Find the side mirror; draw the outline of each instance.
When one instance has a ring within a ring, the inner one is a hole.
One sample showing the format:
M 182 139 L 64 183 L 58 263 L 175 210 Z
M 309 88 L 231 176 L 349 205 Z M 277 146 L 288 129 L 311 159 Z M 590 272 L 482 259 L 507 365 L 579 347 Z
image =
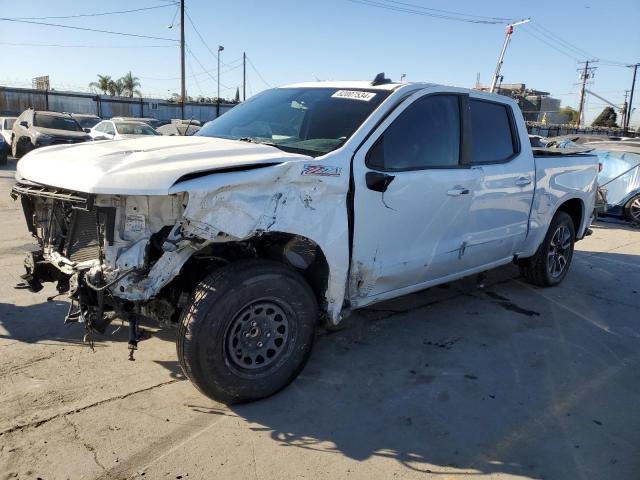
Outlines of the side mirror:
M 20 126 L 27 128 L 29 127 L 28 122 L 26 121 L 21 121 L 20 124 Z
M 390 183 L 394 180 L 395 176 L 390 175 L 380 172 L 368 171 L 365 176 L 366 185 L 368 189 L 379 192 L 384 193 L 387 189 Z
M 86 133 L 91 133 L 91 129 L 87 128 L 83 128 L 83 131 Z

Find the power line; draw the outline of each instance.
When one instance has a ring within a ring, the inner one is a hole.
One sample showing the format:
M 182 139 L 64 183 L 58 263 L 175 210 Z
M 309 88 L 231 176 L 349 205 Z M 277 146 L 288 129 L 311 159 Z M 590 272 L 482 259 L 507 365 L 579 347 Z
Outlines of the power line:
M 217 54 L 213 52 L 213 50 L 209 47 L 207 43 L 202 36 L 195 25 L 188 12 L 185 12 L 186 16 L 200 40 L 213 57 L 217 59 Z M 226 66 L 230 66 L 228 64 L 221 60 L 219 62 Z
M 159 37 L 112 31 L 65 25 L 42 22 L 33 21 L 25 20 L 20 20 L 8 18 L 0 17 L 0 21 L 5 21 L 40 25 L 86 31 L 124 36 L 150 39 L 168 41 L 174 42 L 178 42 L 178 40 L 170 38 L 163 37 Z
M 12 17 L 11 20 L 34 20 L 57 19 L 64 19 L 86 17 L 91 17 L 112 15 L 121 14 L 131 13 L 150 10 L 170 7 L 173 4 L 166 4 L 164 5 L 160 5 L 148 7 L 126 10 L 107 12 L 94 13 L 86 14 L 82 14 L 59 16 L 28 17 Z
M 432 8 L 400 1 L 392 0 L 386 0 L 387 3 L 391 3 L 419 9 L 448 14 L 474 18 L 491 20 L 498 21 L 502 23 L 509 22 L 514 19 L 499 17 L 490 17 L 478 15 L 470 14 L 466 14 L 461 12 L 457 12 L 445 10 Z
M 188 52 L 200 66 L 203 70 L 213 81 L 217 82 L 218 78 L 211 75 L 210 71 L 207 70 L 200 61 L 195 55 L 189 47 L 187 46 L 186 48 Z M 219 84 L 228 89 L 230 88 L 230 87 L 221 83 Z
M 541 34 L 551 38 L 551 40 L 557 42 L 567 49 L 583 58 L 597 58 L 599 57 L 565 40 L 547 28 L 539 24 L 532 24 L 531 26 L 537 30 Z M 627 66 L 628 63 L 605 59 L 600 61 L 600 63 L 610 66 Z
M 411 8 L 408 6 L 401 6 L 404 5 L 412 5 L 399 2 L 394 2 L 394 4 L 373 0 L 346 0 L 350 2 L 368 6 L 417 15 L 447 20 L 478 24 L 503 24 L 510 19 L 504 20 L 493 20 L 485 19 L 488 17 L 478 17 L 476 16 L 457 13 L 443 14 L 418 9 L 421 8 L 427 8 L 415 5 Z M 453 15 L 464 15 L 470 17 L 468 18 L 457 17 Z
M 182 77 L 152 77 L 140 76 L 141 79 L 150 80 L 165 81 L 178 80 Z M 186 78 L 192 78 L 207 75 L 211 72 L 216 71 L 213 69 L 209 70 L 205 70 L 201 72 L 186 76 Z M 242 63 L 237 64 L 239 65 L 232 66 L 225 70 L 221 68 L 221 73 L 226 73 L 241 67 Z M 229 62 L 230 65 L 237 62 L 242 60 L 242 57 L 241 57 Z
M 562 50 L 552 43 L 539 36 L 532 31 L 527 29 L 527 27 L 520 29 L 525 33 L 535 38 L 560 53 L 574 60 L 574 61 L 578 61 L 581 59 L 569 53 L 564 50 Z
M 264 79 L 264 78 L 257 69 L 249 57 L 247 56 L 246 58 L 248 62 L 252 68 L 265 85 L 266 85 L 270 88 L 273 88 L 271 84 Z
M 201 96 L 203 96 L 203 92 L 199 82 L 198 83 L 197 77 L 194 73 L 193 67 L 192 66 L 190 62 L 187 57 L 187 64 L 192 74 L 192 78 L 193 78 L 196 84 Z
M 107 49 L 116 48 L 114 49 L 123 48 L 129 49 L 138 48 L 175 48 L 175 46 L 169 45 L 141 45 L 137 46 L 129 45 L 89 45 L 67 44 L 55 44 L 33 43 L 22 43 L 4 42 L 0 42 L 0 45 L 16 46 L 23 47 L 46 47 L 69 48 L 103 48 Z
M 541 34 L 548 37 L 552 37 L 555 42 L 559 43 L 566 49 L 581 57 L 586 58 L 595 58 L 595 56 L 588 52 L 566 41 L 554 33 L 550 30 L 541 25 L 537 24 L 532 24 L 531 27 L 537 30 Z

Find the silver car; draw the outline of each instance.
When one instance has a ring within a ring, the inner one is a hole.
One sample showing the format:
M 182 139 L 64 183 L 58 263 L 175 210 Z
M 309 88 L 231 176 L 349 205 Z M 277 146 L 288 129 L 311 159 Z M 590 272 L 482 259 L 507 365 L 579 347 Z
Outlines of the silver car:
M 593 153 L 597 154 L 602 167 L 598 180 L 599 186 L 607 190 L 607 213 L 616 216 L 621 216 L 630 221 L 640 224 L 640 142 L 630 141 L 614 141 L 612 142 L 590 142 L 582 146 L 595 149 Z
M 137 121 L 123 121 L 103 120 L 90 130 L 91 137 L 95 140 L 106 140 L 104 139 L 118 140 L 143 136 L 159 136 L 160 134 L 146 123 Z

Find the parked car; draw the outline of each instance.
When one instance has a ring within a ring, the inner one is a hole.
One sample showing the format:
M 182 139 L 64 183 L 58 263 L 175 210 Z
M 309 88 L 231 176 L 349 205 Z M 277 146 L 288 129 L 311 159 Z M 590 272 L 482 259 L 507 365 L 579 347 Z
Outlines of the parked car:
M 32 109 L 27 109 L 15 121 L 12 128 L 12 156 L 19 158 L 37 147 L 56 145 L 67 145 L 84 142 L 92 139 L 86 131 L 68 114 L 45 111 L 36 111 Z
M 157 128 L 158 132 L 163 135 L 174 136 L 176 135 L 181 136 L 187 135 L 188 136 L 193 135 L 199 131 L 201 127 L 196 125 L 181 124 L 175 123 L 164 125 Z
M 94 140 L 106 140 L 104 139 L 119 140 L 144 136 L 158 136 L 161 134 L 144 122 L 134 121 L 104 120 L 91 129 L 90 134 Z
M 9 146 L 11 144 L 12 130 L 13 124 L 17 117 L 0 117 L 0 137 L 1 135 Z
M 3 136 L 0 136 L 0 165 L 6 165 L 7 163 L 7 159 L 10 149 L 9 145 L 8 144 L 5 140 Z
M 640 224 L 640 143 L 628 141 L 616 141 L 614 142 L 593 142 L 583 145 L 594 149 L 593 153 L 597 155 L 602 167 L 598 177 L 599 186 L 607 190 L 607 214 L 622 217 L 632 222 Z
M 161 124 L 160 120 L 154 118 L 146 117 L 114 117 L 110 120 L 119 121 L 134 121 L 143 122 L 149 125 L 153 128 L 157 128 Z
M 102 120 L 99 116 L 90 114 L 77 114 L 73 113 L 71 115 L 80 125 L 83 129 L 87 128 L 90 129 L 96 126 Z
M 75 306 L 67 320 L 84 319 L 89 329 L 103 332 L 114 315 L 129 320 L 131 356 L 139 343 L 139 318 L 154 318 L 162 325 L 178 325 L 177 352 L 184 374 L 207 396 L 229 403 L 259 399 L 279 391 L 296 377 L 309 357 L 319 319 L 335 326 L 354 310 L 513 262 L 519 265 L 526 281 L 542 287 L 556 286 L 567 276 L 575 243 L 589 233 L 599 166 L 595 155 L 550 151 L 538 157 L 531 149 L 524 120 L 516 102 L 504 96 L 432 84 L 393 83 L 379 74 L 373 82 L 315 82 L 265 90 L 206 125 L 196 135 L 150 138 L 86 144 L 67 151 L 35 151 L 19 163 L 12 195 L 21 199 L 30 231 L 40 240 L 38 249 L 28 254 L 23 279 L 34 292 L 46 281 L 57 281 L 58 292 L 67 292 Z
M 202 125 L 200 121 L 195 119 L 171 119 L 170 123 L 175 124 L 182 124 L 200 126 Z

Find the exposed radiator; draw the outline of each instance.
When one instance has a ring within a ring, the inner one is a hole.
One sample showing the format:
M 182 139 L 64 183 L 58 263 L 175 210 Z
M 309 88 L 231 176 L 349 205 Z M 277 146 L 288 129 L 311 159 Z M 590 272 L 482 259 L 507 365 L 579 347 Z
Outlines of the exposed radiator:
M 70 239 L 67 248 L 67 255 L 69 259 L 75 262 L 81 262 L 99 258 L 99 244 L 96 225 L 97 219 L 97 215 L 95 211 L 74 210 L 70 231 Z

